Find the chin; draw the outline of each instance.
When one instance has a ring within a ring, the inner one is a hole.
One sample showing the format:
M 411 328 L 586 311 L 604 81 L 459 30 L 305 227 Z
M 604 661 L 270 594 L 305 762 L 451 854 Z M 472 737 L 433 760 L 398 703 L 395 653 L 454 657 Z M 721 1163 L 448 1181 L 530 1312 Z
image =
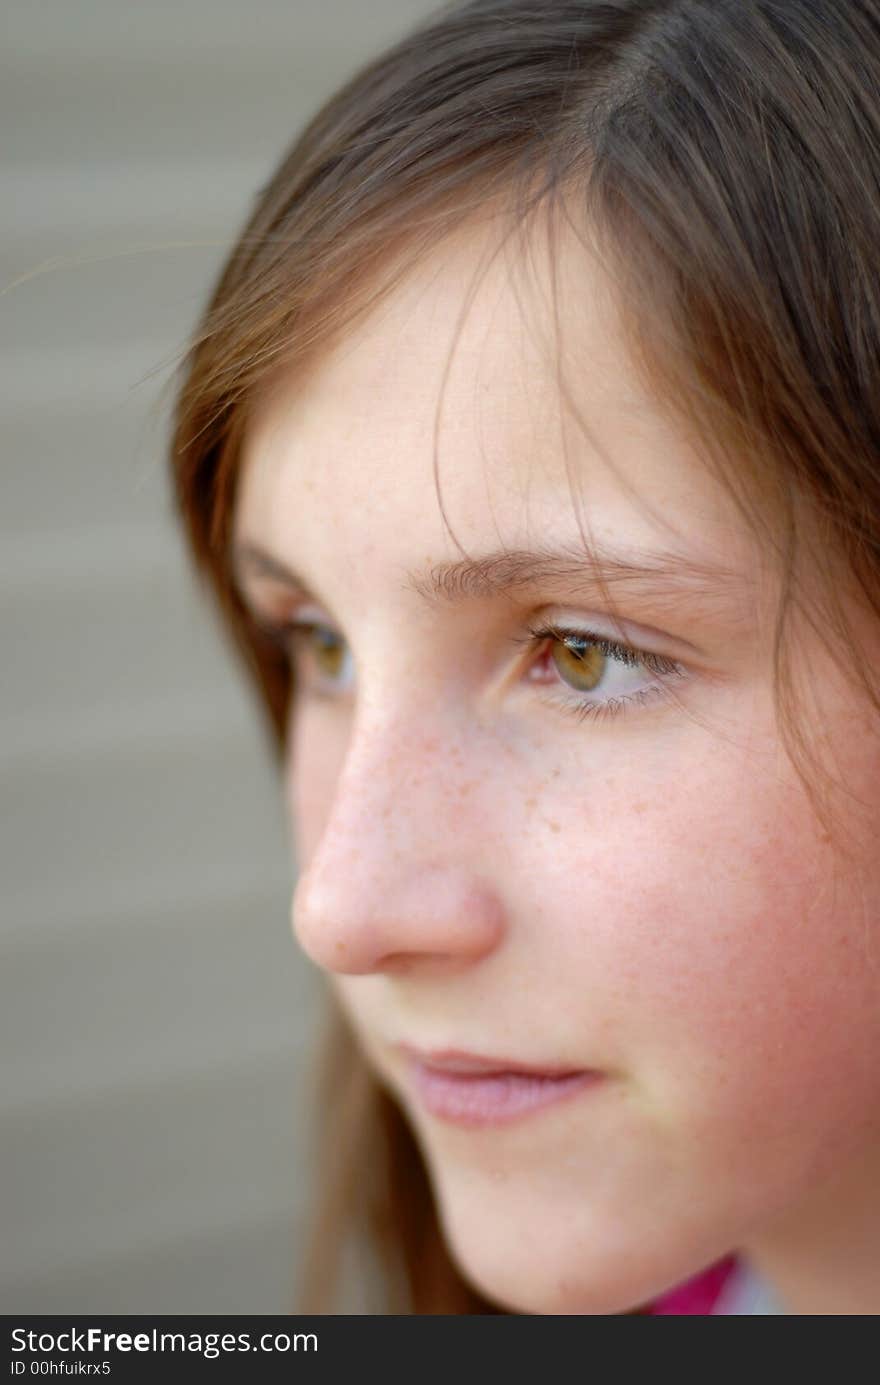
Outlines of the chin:
M 635 1312 L 727 1253 L 723 1248 L 702 1243 L 686 1246 L 673 1235 L 665 1245 L 634 1233 L 625 1236 L 594 1224 L 589 1230 L 546 1223 L 542 1227 L 512 1213 L 501 1225 L 491 1219 L 460 1215 L 446 1209 L 441 1218 L 448 1249 L 459 1270 L 469 1284 L 498 1307 L 519 1315 L 616 1315 Z
M 484 1254 L 461 1253 L 471 1248 L 460 1248 L 450 1244 L 450 1250 L 461 1273 L 470 1285 L 498 1307 L 510 1313 L 528 1315 L 616 1315 L 636 1311 L 669 1285 L 651 1283 L 651 1287 L 637 1288 L 631 1273 L 614 1276 L 606 1264 L 592 1272 L 581 1264 L 570 1272 L 539 1260 L 522 1260 L 516 1265 Z

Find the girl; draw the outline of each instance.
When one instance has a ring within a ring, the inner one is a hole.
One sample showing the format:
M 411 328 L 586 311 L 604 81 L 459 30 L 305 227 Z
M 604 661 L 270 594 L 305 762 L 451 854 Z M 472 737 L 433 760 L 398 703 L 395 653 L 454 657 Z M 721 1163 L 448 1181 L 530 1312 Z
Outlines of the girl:
M 355 76 L 315 115 L 260 196 L 190 347 L 176 408 L 171 464 L 185 534 L 258 692 L 284 784 L 298 871 L 291 921 L 305 954 L 326 973 L 332 1008 L 320 1089 L 321 1177 L 299 1311 L 330 1313 L 344 1251 L 376 1253 L 389 1313 L 877 1313 L 880 1309 L 880 359 L 880 6 L 865 0 L 472 0 L 449 6 Z

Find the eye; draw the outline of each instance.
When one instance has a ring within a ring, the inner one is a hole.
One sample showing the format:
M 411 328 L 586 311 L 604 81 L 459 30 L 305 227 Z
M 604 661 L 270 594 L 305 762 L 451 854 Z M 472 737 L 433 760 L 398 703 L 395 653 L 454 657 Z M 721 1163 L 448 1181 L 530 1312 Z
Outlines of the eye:
M 615 716 L 634 704 L 665 695 L 669 682 L 687 676 L 683 667 L 668 658 L 615 641 L 587 629 L 564 627 L 549 623 L 537 628 L 529 627 L 527 636 L 515 636 L 512 642 L 534 648 L 541 657 L 530 662 L 529 675 L 538 668 L 544 656 L 549 654 L 555 679 L 571 693 L 546 699 L 581 719 Z M 297 692 L 332 699 L 351 689 L 352 677 L 350 667 L 347 689 L 341 678 L 350 656 L 346 641 L 329 626 L 313 621 L 264 621 L 259 624 L 268 637 L 285 651 L 296 674 Z M 655 674 L 654 682 L 640 682 L 635 676 L 640 669 Z
M 259 620 L 260 627 L 273 643 L 281 647 L 295 671 L 298 693 L 307 692 L 311 695 L 331 697 L 339 695 L 341 689 L 341 677 L 348 651 L 346 642 L 330 627 L 318 622 L 289 620 L 281 621 Z
M 590 630 L 567 628 L 548 623 L 538 628 L 529 628 L 528 636 L 515 638 L 514 643 L 537 647 L 544 654 L 549 653 L 555 672 L 565 685 L 582 696 L 553 697 L 549 701 L 581 719 L 609 717 L 628 709 L 630 705 L 667 695 L 667 686 L 672 680 L 686 677 L 686 671 L 677 663 L 663 656 L 606 638 Z M 632 682 L 632 672 L 645 668 L 655 675 L 655 682 L 627 688 L 627 682 Z M 605 696 L 585 696 L 601 690 Z

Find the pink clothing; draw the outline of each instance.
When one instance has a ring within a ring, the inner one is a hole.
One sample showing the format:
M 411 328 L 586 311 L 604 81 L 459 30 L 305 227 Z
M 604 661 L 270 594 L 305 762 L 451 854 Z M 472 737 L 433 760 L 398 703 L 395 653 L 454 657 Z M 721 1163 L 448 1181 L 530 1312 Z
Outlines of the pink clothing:
M 656 1299 L 647 1310 L 650 1315 L 711 1315 L 727 1282 L 737 1265 L 736 1257 L 729 1256 Z

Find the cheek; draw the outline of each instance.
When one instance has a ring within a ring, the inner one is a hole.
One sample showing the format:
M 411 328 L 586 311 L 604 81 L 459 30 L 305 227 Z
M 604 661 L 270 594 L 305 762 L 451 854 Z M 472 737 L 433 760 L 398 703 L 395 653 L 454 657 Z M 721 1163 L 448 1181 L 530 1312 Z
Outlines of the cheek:
M 515 771 L 531 788 L 515 794 L 499 778 L 485 800 L 493 806 L 483 853 L 510 921 L 506 944 L 482 978 L 491 991 L 494 1019 L 506 1013 L 510 989 L 523 974 L 533 978 L 534 1019 L 565 1044 L 580 1044 L 586 1056 L 630 1074 L 660 1122 L 734 1121 L 770 1132 L 777 1119 L 812 1121 L 821 1110 L 848 1119 L 880 1090 L 880 937 L 880 866 L 866 845 L 859 870 L 839 866 L 796 777 L 783 778 L 712 741 L 698 747 L 679 745 L 672 774 L 669 753 L 631 757 L 633 769 L 596 774 L 585 796 L 583 769 L 557 768 L 541 780 Z M 320 839 L 337 790 L 348 741 L 331 718 L 319 727 L 313 708 L 306 733 L 295 726 L 290 749 L 298 773 L 286 777 L 299 861 L 305 866 Z M 870 801 L 873 767 L 853 754 L 848 781 Z M 387 978 L 358 978 L 350 1000 L 383 993 Z M 452 835 L 447 848 L 461 849 Z
M 551 911 L 561 924 L 579 996 L 590 996 L 610 1052 L 618 1057 L 661 1120 L 716 1123 L 776 1138 L 783 1126 L 813 1128 L 818 1118 L 861 1122 L 880 1094 L 880 939 L 875 935 L 880 903 L 880 868 L 867 856 L 858 871 L 838 863 L 799 786 L 749 783 L 738 769 L 724 775 L 716 759 L 704 778 L 689 774 L 687 791 L 613 790 L 605 805 L 608 821 L 626 828 L 568 837 L 567 871 L 558 870 Z

